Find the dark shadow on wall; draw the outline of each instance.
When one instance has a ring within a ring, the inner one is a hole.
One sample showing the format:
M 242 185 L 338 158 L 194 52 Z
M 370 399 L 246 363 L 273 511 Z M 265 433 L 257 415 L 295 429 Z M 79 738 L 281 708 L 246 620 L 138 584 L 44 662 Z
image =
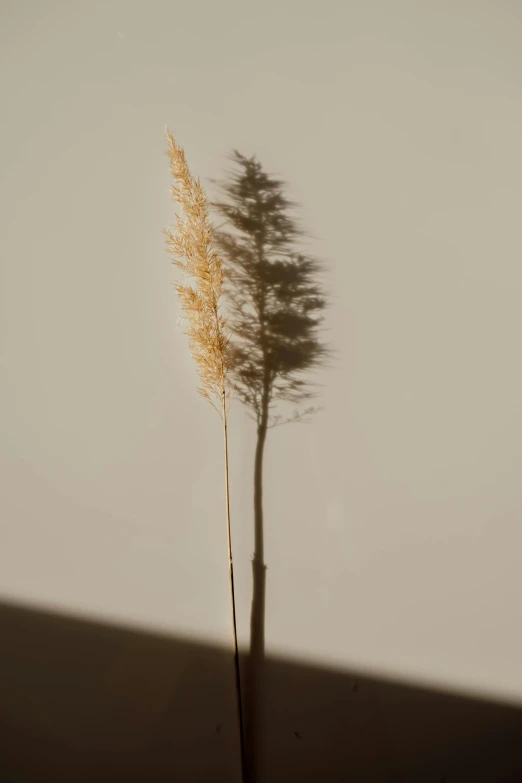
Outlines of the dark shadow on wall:
M 262 721 L 264 686 L 266 580 L 263 471 L 268 430 L 275 425 L 305 420 L 316 409 L 308 403 L 318 395 L 309 374 L 321 366 L 329 353 L 322 339 L 321 329 L 327 302 L 321 279 L 322 266 L 318 259 L 304 252 L 303 241 L 306 236 L 294 211 L 297 205 L 286 198 L 284 181 L 267 174 L 255 157 L 246 157 L 235 151 L 230 158 L 234 167 L 224 182 L 219 183 L 221 199 L 213 203 L 214 209 L 225 222 L 213 234 L 224 260 L 225 288 L 228 304 L 227 316 L 231 333 L 231 377 L 234 391 L 256 424 L 257 434 L 254 465 L 254 550 L 252 558 L 252 594 L 250 624 L 250 649 L 242 689 L 245 705 L 247 762 L 249 783 L 258 783 L 263 744 Z
M 233 783 L 240 780 L 232 653 L 217 647 L 0 603 L 0 781 L 7 783 L 52 781 L 56 783 L 135 782 Z M 412 783 L 519 783 L 522 779 L 522 709 L 339 671 L 267 657 L 265 670 L 264 731 L 262 779 L 272 783 L 389 782 Z

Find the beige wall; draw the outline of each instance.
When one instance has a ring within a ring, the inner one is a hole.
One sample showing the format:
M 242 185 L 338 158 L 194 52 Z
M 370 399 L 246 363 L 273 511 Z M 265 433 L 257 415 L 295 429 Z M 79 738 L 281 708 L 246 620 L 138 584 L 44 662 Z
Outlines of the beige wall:
M 325 411 L 308 426 L 278 428 L 268 436 L 266 472 L 267 645 L 270 650 L 469 691 L 521 699 L 520 569 L 522 492 L 521 252 L 520 209 L 522 173 L 522 6 L 508 2 L 309 1 L 121 2 L 3 2 L 0 11 L 0 76 L 3 99 L 0 199 L 1 315 L 1 596 L 224 642 L 230 638 L 219 419 L 196 396 L 194 371 L 182 331 L 160 228 L 172 220 L 163 128 L 166 123 L 186 149 L 191 167 L 204 178 L 220 175 L 230 148 L 257 154 L 266 167 L 289 180 L 319 254 L 327 260 L 333 303 L 327 320 L 337 360 L 323 375 Z M 232 419 L 232 504 L 241 637 L 247 639 L 250 581 L 253 426 L 237 408 Z

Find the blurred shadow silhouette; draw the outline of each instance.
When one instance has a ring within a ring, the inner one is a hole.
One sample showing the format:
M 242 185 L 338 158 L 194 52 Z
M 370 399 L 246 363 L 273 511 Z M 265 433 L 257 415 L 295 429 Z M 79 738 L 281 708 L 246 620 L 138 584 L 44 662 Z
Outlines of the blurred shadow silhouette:
M 4 783 L 93 783 L 167 783 L 236 783 L 241 779 L 232 649 L 79 619 L 44 611 L 0 603 L 0 780 Z M 519 783 L 522 779 L 522 709 L 515 707 L 308 664 L 267 656 L 265 663 L 264 744 L 260 749 L 264 772 L 262 779 L 268 783 L 391 783 Z
M 250 646 L 245 695 L 246 741 L 249 764 L 249 780 L 254 783 L 259 765 L 257 743 L 263 743 L 259 731 L 258 712 L 261 708 L 265 618 L 266 566 L 264 558 L 263 487 L 263 461 L 267 432 L 270 427 L 287 422 L 302 421 L 316 409 L 311 406 L 300 410 L 299 406 L 316 395 L 306 373 L 318 366 L 328 353 L 318 334 L 326 302 L 318 277 L 321 268 L 318 260 L 299 250 L 299 242 L 305 235 L 291 211 L 296 206 L 284 196 L 284 182 L 266 174 L 255 157 L 248 158 L 235 151 L 231 157 L 235 167 L 226 181 L 218 183 L 224 198 L 212 203 L 215 210 L 225 218 L 225 224 L 215 231 L 215 238 L 225 261 L 225 289 L 230 306 L 231 347 L 233 388 L 258 425 L 254 469 L 254 527 L 255 543 L 252 561 L 253 579 L 250 632 Z M 282 406 L 297 406 L 289 416 L 274 411 Z

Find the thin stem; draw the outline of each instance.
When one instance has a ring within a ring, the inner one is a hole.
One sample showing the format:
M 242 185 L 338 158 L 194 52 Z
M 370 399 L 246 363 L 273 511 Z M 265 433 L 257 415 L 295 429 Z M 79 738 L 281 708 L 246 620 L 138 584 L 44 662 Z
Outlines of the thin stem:
M 225 474 L 225 488 L 226 510 L 228 550 L 229 566 L 229 576 L 231 596 L 233 631 L 235 677 L 239 727 L 242 777 L 242 783 L 248 783 L 244 729 L 241 689 L 241 685 L 236 621 L 235 598 L 233 567 L 233 558 L 231 540 L 230 504 L 229 481 L 228 448 L 227 416 L 226 409 L 226 393 L 223 389 L 222 397 L 224 432 Z

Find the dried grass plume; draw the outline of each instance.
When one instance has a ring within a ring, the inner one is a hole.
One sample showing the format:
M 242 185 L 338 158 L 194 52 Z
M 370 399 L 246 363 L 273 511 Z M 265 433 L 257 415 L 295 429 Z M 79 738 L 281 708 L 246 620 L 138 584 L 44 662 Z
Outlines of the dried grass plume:
M 223 291 L 223 262 L 212 241 L 212 227 L 209 219 L 207 199 L 199 180 L 191 175 L 183 151 L 167 128 L 165 129 L 168 146 L 167 155 L 175 185 L 171 187 L 172 198 L 181 208 L 181 214 L 177 213 L 175 230 L 165 229 L 167 248 L 173 262 L 181 271 L 185 280 L 178 283 L 177 288 L 183 310 L 187 316 L 189 345 L 197 365 L 198 374 L 201 381 L 200 392 L 220 414 L 223 422 L 225 474 L 225 497 L 229 574 L 231 597 L 235 679 L 241 755 L 242 783 L 247 782 L 246 758 L 236 617 L 230 511 L 227 415 L 227 374 L 230 367 L 229 350 L 229 336 L 226 319 L 220 312 L 220 302 Z
M 227 376 L 229 365 L 229 336 L 226 318 L 220 313 L 220 303 L 223 290 L 223 261 L 212 242 L 212 228 L 209 217 L 207 198 L 199 180 L 190 173 L 183 150 L 176 142 L 169 130 L 165 128 L 168 145 L 167 155 L 172 176 L 176 184 L 171 187 L 171 197 L 181 208 L 181 214 L 176 214 L 175 230 L 165 229 L 167 249 L 175 266 L 181 270 L 185 279 L 176 286 L 183 310 L 187 317 L 189 344 L 201 382 L 200 392 L 220 414 L 225 399 Z M 214 404 L 215 397 L 219 399 L 219 405 Z

